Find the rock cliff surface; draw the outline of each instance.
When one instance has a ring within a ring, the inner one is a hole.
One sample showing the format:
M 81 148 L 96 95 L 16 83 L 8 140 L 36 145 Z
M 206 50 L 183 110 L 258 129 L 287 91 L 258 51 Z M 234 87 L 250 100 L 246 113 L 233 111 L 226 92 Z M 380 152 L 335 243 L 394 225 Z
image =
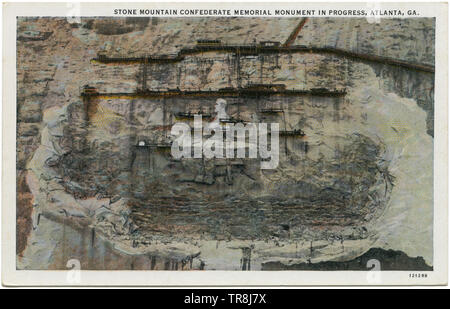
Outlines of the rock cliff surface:
M 18 20 L 17 215 L 17 267 L 21 269 L 65 269 L 68 258 L 79 258 L 84 269 L 267 269 L 267 265 L 285 265 L 351 261 L 374 247 L 400 250 L 413 257 L 421 256 L 432 266 L 432 166 L 434 95 L 434 73 L 327 53 L 296 53 L 244 54 L 216 51 L 193 53 L 178 60 L 165 63 L 108 63 L 93 60 L 98 53 L 117 58 L 175 54 L 196 44 L 199 39 L 218 40 L 226 44 L 252 44 L 262 41 L 285 41 L 299 23 L 299 19 L 255 18 L 162 18 L 84 19 L 78 24 L 55 18 L 22 18 Z M 234 119 L 251 123 L 278 123 L 280 127 L 280 163 L 275 170 L 260 170 L 260 160 L 192 159 L 174 160 L 166 147 L 139 147 L 139 141 L 156 146 L 171 142 L 170 129 L 176 122 L 192 123 L 191 114 L 204 113 L 204 125 L 216 119 L 217 99 L 226 100 L 226 113 Z M 333 47 L 358 53 L 392 58 L 414 64 L 434 66 L 434 19 L 382 20 L 381 24 L 370 24 L 364 19 L 320 19 L 308 19 L 293 44 L 311 47 Z M 247 95 L 221 95 L 220 91 L 248 88 L 257 85 L 284 85 L 284 91 Z M 100 95 L 80 96 L 85 85 L 96 88 Z M 160 91 L 171 95 L 135 95 L 145 90 Z

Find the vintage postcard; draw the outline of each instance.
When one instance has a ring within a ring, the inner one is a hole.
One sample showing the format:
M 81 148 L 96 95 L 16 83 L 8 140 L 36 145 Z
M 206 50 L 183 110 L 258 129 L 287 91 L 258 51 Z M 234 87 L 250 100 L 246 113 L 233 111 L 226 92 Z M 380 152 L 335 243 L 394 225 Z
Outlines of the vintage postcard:
M 394 285 L 441 285 L 447 283 L 447 87 L 448 73 L 447 4 L 443 3 L 244 3 L 3 3 L 3 194 L 2 221 L 3 285 L 138 285 L 203 286 Z

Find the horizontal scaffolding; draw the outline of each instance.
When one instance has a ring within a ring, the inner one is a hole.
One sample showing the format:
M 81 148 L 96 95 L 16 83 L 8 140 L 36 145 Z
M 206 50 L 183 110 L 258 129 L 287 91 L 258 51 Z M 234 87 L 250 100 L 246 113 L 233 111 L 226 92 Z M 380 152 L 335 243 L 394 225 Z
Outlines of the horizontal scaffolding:
M 82 91 L 81 96 L 105 99 L 123 99 L 146 98 L 182 97 L 248 97 L 271 96 L 308 96 L 331 97 L 342 97 L 346 95 L 346 89 L 335 90 L 330 90 L 323 88 L 319 88 L 306 90 L 284 89 L 286 90 L 263 89 L 239 88 L 233 88 L 235 89 L 215 90 L 155 90 L 157 91 L 149 90 L 130 93 L 119 92 L 117 93 L 104 93 L 90 90 L 88 91 Z
M 271 108 L 267 108 L 265 109 L 261 109 L 260 112 L 263 113 L 274 114 L 279 113 L 283 113 L 284 111 L 283 109 Z
M 234 117 L 229 117 L 227 118 L 223 118 L 219 119 L 221 123 L 243 123 L 245 122 L 241 119 L 233 118 Z
M 271 45 L 259 45 L 255 44 L 251 45 L 204 44 L 200 44 L 193 47 L 185 48 L 181 49 L 176 55 L 164 56 L 121 57 L 109 57 L 103 54 L 100 54 L 92 60 L 104 63 L 116 63 L 120 64 L 143 63 L 161 63 L 178 62 L 183 60 L 185 56 L 199 54 L 206 52 L 219 52 L 234 53 L 243 56 L 248 55 L 271 54 L 315 53 L 320 54 L 332 54 L 352 59 L 401 67 L 414 70 L 431 73 L 435 73 L 435 66 L 426 64 L 418 64 L 402 60 L 381 56 L 355 52 L 331 47 L 315 47 L 300 45 L 289 46 Z
M 171 148 L 172 144 L 173 143 L 143 143 L 139 142 L 135 147 L 140 148 Z
M 204 113 L 200 112 L 196 113 L 186 112 L 179 112 L 174 114 L 176 118 L 194 118 L 194 116 L 202 116 L 202 118 L 210 118 L 213 116 L 209 113 Z
M 283 130 L 279 131 L 280 136 L 305 136 L 305 133 L 300 129 L 296 129 L 294 130 Z

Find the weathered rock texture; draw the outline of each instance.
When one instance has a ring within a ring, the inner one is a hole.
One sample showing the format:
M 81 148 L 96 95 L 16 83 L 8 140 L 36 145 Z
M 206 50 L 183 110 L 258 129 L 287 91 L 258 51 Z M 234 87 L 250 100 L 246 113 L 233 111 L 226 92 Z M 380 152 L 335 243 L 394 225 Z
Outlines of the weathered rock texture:
M 273 269 L 274 265 L 288 265 L 350 261 L 375 246 L 399 249 L 414 257 L 423 256 L 428 264 L 432 264 L 431 226 L 432 220 L 432 157 L 434 74 L 335 54 L 308 53 L 243 55 L 216 51 L 192 54 L 179 61 L 167 63 L 106 63 L 91 60 L 100 52 L 110 57 L 139 57 L 147 55 L 176 54 L 183 48 L 196 45 L 196 39 L 219 39 L 226 44 L 245 44 L 262 41 L 285 41 L 298 24 L 299 19 L 207 18 L 82 19 L 80 24 L 71 24 L 64 19 L 22 18 L 18 20 L 17 233 L 18 269 L 65 269 L 68 258 L 79 258 L 83 269 Z M 280 163 L 275 170 L 260 170 L 260 159 L 192 159 L 174 160 L 167 147 L 137 147 L 139 141 L 161 145 L 171 141 L 170 129 L 175 122 L 192 122 L 192 118 L 182 119 L 181 114 L 202 112 L 211 116 L 204 123 L 214 120 L 217 98 L 225 99 L 228 116 L 248 122 L 277 122 L 283 131 L 303 130 L 304 136 L 280 136 Z M 434 62 L 434 19 L 382 20 L 381 24 L 370 24 L 364 19 L 320 19 L 308 19 L 293 44 L 336 48 L 432 66 Z M 288 96 L 282 94 L 230 97 L 216 95 L 220 89 L 239 89 L 254 84 L 284 84 L 287 90 L 305 90 L 305 94 Z M 135 96 L 130 94 L 144 90 L 211 91 L 210 95 Z M 333 92 L 345 90 L 346 95 L 332 96 L 307 93 L 318 88 Z M 102 95 L 81 97 L 84 85 L 95 87 Z M 409 226 L 421 216 L 416 232 L 403 233 L 402 226 Z M 411 202 L 408 189 L 421 194 Z M 410 175 L 418 178 L 415 184 L 409 183 Z M 268 109 L 283 110 L 279 112 L 264 113 Z

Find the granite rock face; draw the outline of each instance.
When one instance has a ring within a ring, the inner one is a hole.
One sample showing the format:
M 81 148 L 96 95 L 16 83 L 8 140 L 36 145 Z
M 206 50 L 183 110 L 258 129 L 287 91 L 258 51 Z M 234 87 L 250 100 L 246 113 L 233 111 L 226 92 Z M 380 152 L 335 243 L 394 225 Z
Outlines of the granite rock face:
M 411 256 L 423 256 L 428 264 L 432 265 L 432 248 L 430 244 L 432 215 L 432 168 L 434 74 L 375 62 L 364 61 L 328 53 L 280 53 L 244 55 L 217 51 L 195 53 L 167 63 L 106 63 L 94 60 L 99 52 L 110 57 L 138 57 L 148 55 L 176 54 L 183 48 L 195 45 L 198 39 L 220 40 L 228 44 L 248 44 L 261 41 L 286 41 L 300 20 L 271 18 L 81 19 L 81 24 L 72 24 L 64 19 L 18 19 L 18 56 L 18 98 L 17 159 L 18 177 L 17 218 L 18 226 L 17 267 L 22 269 L 66 269 L 67 258 L 79 258 L 83 269 L 260 269 L 272 262 L 284 265 L 353 260 L 374 246 L 401 250 Z M 430 19 L 383 20 L 380 24 L 370 24 L 364 19 L 321 19 L 308 19 L 294 42 L 295 45 L 338 48 L 426 65 L 434 65 L 434 21 Z M 278 168 L 268 170 L 260 169 L 261 159 L 174 159 L 167 146 L 174 138 L 169 132 L 176 122 L 193 123 L 192 114 L 202 113 L 204 126 L 218 120 L 217 109 L 218 100 L 225 100 L 226 115 L 247 123 L 278 123 L 280 128 Z M 267 84 L 284 85 L 282 91 L 248 95 L 230 95 L 226 92 Z M 419 216 L 423 217 L 415 232 L 404 233 L 401 227 Z M 95 88 L 99 95 L 81 96 L 85 84 Z M 146 90 L 159 91 L 167 95 L 135 95 Z M 412 189 L 421 197 L 407 196 Z M 425 37 L 427 44 L 416 45 Z M 412 174 L 417 182 L 409 183 Z M 153 147 L 140 147 L 140 142 Z

